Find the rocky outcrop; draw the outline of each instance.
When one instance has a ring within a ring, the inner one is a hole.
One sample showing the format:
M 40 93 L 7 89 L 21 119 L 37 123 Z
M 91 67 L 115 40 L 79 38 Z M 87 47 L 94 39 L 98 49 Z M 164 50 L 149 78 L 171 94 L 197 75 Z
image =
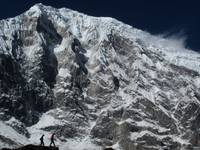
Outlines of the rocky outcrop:
M 32 145 L 29 145 L 15 149 L 10 149 L 4 148 L 0 150 L 59 150 L 59 148 L 58 147 L 54 147 L 40 146 Z

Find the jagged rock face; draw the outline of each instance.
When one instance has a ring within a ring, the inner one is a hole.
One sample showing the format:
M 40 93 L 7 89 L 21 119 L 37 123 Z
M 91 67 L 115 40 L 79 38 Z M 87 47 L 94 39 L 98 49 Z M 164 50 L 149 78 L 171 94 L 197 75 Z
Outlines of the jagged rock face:
M 46 111 L 53 107 L 53 103 L 54 95 L 52 89 L 56 81 L 57 69 L 57 60 L 50 47 L 61 42 L 62 37 L 58 35 L 51 22 L 45 16 L 41 16 L 37 18 L 29 18 L 25 15 L 21 15 L 19 19 L 12 19 L 13 23 L 10 27 L 8 21 L 1 21 L 1 30 L 3 34 L 1 37 L 1 55 L 0 57 L 1 61 L 0 65 L 1 69 L 0 84 L 1 82 L 1 89 L 2 94 L 0 99 L 2 111 L 6 113 L 2 117 L 3 119 L 7 119 L 12 116 L 16 117 L 18 119 L 28 125 L 31 125 L 37 122 L 41 113 Z M 39 44 L 32 52 L 30 46 L 34 46 L 34 44 Z M 17 21 L 21 22 L 18 27 Z M 28 51 L 33 54 L 27 54 L 27 50 Z M 8 30 L 10 33 L 3 33 Z
M 200 146 L 199 137 L 198 132 L 200 128 L 199 123 L 200 109 L 200 93 L 199 54 L 191 51 L 173 51 L 173 47 L 166 45 L 169 41 L 160 37 L 158 38 L 147 33 L 133 28 L 118 21 L 110 18 L 100 18 L 90 17 L 68 9 L 56 9 L 39 4 L 34 6 L 28 11 L 18 17 L 0 21 L 0 47 L 0 72 L 1 94 L 0 101 L 1 115 L 1 120 L 7 121 L 13 116 L 27 126 L 32 126 L 19 134 L 25 134 L 31 141 L 37 132 L 56 133 L 61 144 L 67 143 L 69 139 L 90 139 L 92 143 L 102 147 L 118 145 L 118 149 L 131 150 L 158 149 L 166 147 L 169 149 L 189 149 L 190 146 Z M 51 123 L 45 122 L 45 116 L 54 118 L 58 123 Z M 162 47 L 163 40 L 165 47 Z M 41 118 L 39 117 L 47 111 Z M 156 42 L 160 39 L 160 43 Z

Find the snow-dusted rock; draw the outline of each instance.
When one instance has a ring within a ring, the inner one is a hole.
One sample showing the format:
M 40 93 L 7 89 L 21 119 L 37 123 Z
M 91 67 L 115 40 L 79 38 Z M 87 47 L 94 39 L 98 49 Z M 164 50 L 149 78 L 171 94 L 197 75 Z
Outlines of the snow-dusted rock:
M 0 21 L 0 93 L 0 107 L 1 111 L 0 115 L 3 125 L 13 129 L 17 134 L 23 135 L 26 140 L 22 143 L 10 135 L 5 137 L 13 142 L 5 142 L 0 131 L 0 143 L 5 143 L 11 146 L 29 143 L 38 143 L 41 134 L 45 134 L 47 138 L 45 142 L 48 142 L 48 138 L 52 132 L 56 132 L 57 142 L 61 149 L 93 149 L 98 150 L 108 146 L 117 149 L 131 150 L 156 149 L 166 148 L 171 149 L 188 149 L 192 146 L 199 146 L 200 100 L 200 54 L 184 48 L 181 42 L 174 39 L 167 39 L 160 36 L 154 36 L 148 33 L 134 28 L 112 18 L 100 17 L 93 17 L 65 8 L 59 9 L 37 4 L 20 16 Z M 13 126 L 9 123 L 14 116 L 19 122 Z

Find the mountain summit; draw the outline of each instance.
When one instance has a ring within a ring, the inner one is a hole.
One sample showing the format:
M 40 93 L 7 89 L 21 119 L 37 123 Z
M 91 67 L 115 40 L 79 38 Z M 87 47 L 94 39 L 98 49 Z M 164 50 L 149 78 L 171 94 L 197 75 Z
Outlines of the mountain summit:
M 163 38 L 162 36 L 155 36 L 143 31 L 134 28 L 112 18 L 104 17 L 92 17 L 66 8 L 58 9 L 38 4 L 32 7 L 26 12 L 14 18 L 5 19 L 0 21 L 0 129 L 0 147 L 15 147 L 28 144 L 39 144 L 40 136 L 44 134 L 45 145 L 49 144 L 49 138 L 52 133 L 56 134 L 56 145 L 62 150 L 99 150 L 108 147 L 118 150 L 149 150 L 168 149 L 172 150 L 183 149 L 189 149 L 195 146 L 199 146 L 200 112 L 200 54 L 184 48 L 181 40 Z

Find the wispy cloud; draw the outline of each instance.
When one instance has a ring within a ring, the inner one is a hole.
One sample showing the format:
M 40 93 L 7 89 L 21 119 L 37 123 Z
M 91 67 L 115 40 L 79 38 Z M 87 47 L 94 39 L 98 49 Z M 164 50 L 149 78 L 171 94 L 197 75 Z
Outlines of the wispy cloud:
M 158 48 L 170 50 L 170 51 L 183 50 L 188 49 L 187 44 L 187 37 L 186 30 L 183 29 L 177 32 L 173 31 L 167 31 L 163 33 L 155 35 L 148 34 L 148 32 L 144 37 L 143 35 L 143 39 L 147 45 L 152 45 Z

